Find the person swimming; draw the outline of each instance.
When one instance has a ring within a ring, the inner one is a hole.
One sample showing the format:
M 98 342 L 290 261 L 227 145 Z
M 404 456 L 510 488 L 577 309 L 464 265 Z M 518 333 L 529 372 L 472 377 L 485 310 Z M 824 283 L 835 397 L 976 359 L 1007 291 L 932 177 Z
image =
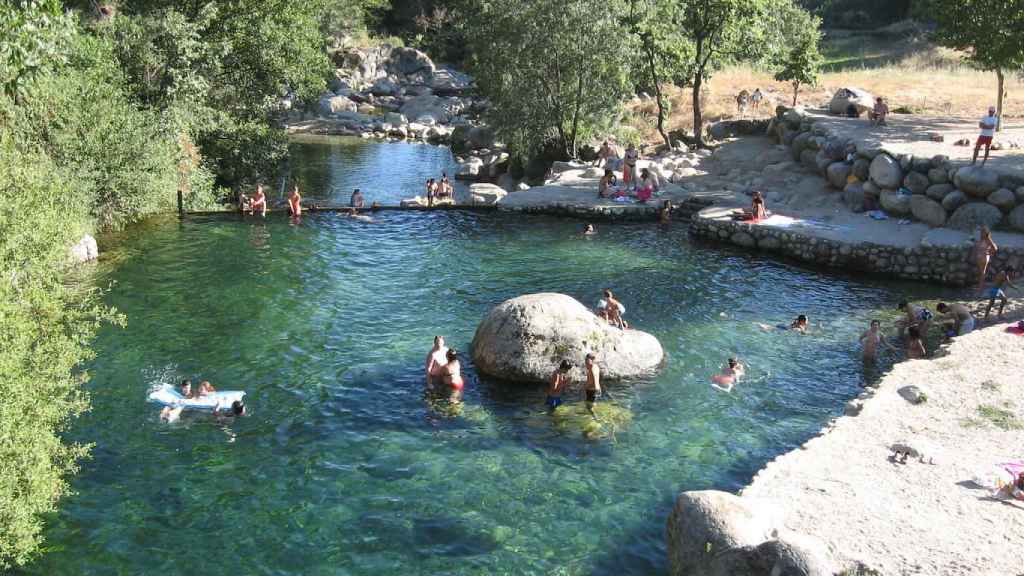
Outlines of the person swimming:
M 200 383 L 198 392 L 196 397 L 202 397 L 216 392 L 216 389 L 212 386 L 210 382 L 205 380 Z
M 779 324 L 772 326 L 762 323 L 758 323 L 758 326 L 765 331 L 779 330 L 786 331 L 796 331 L 802 333 L 806 333 L 809 325 L 807 315 L 800 314 L 790 325 L 783 324 Z
M 180 405 L 178 406 L 164 406 L 161 411 L 160 416 L 160 420 L 170 423 L 177 421 L 185 407 Z M 193 399 L 192 385 L 190 380 L 186 379 L 181 382 L 179 388 L 179 392 L 182 397 L 186 399 Z
M 745 367 L 736 358 L 729 358 L 721 373 L 712 377 L 713 382 L 712 387 L 725 392 L 730 392 L 739 379 L 745 372 Z
M 246 407 L 243 401 L 235 399 L 226 411 L 221 411 L 221 406 L 219 405 L 214 407 L 213 412 L 214 418 L 219 422 L 223 422 L 227 420 L 246 415 Z
M 559 407 L 563 403 L 561 396 L 568 383 L 568 372 L 573 368 L 572 364 L 569 360 L 563 359 L 556 370 L 552 374 L 549 383 L 545 403 L 552 411 Z
M 592 236 L 597 234 L 596 228 L 592 223 L 587 223 L 581 233 L 582 236 Z

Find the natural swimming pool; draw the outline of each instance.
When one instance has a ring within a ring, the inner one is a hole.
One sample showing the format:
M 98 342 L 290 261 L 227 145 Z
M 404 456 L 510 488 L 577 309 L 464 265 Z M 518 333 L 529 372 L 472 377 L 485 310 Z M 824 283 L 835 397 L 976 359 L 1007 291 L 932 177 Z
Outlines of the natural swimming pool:
M 330 214 L 310 214 L 294 225 L 285 217 L 156 219 L 128 231 L 102 265 L 95 282 L 112 286 L 106 299 L 128 317 L 127 328 L 104 328 L 96 341 L 98 356 L 90 367 L 93 410 L 74 424 L 70 438 L 97 444 L 57 514 L 47 519 L 47 552 L 24 571 L 35 574 L 438 574 L 648 574 L 665 572 L 663 522 L 675 495 L 683 489 L 738 489 L 770 458 L 807 440 L 859 390 L 864 376 L 856 340 L 872 316 L 901 297 L 900 285 L 838 277 L 689 241 L 684 225 L 600 225 L 597 238 L 578 239 L 579 222 L 551 218 L 486 214 L 392 212 L 369 224 Z M 432 410 L 423 397 L 422 363 L 436 332 L 464 351 L 487 310 L 505 299 L 530 292 L 559 291 L 592 305 L 605 285 L 622 295 L 632 324 L 659 337 L 669 357 L 664 372 L 649 380 L 611 385 L 608 403 L 632 416 L 595 439 L 583 437 L 587 420 L 574 409 L 554 418 L 543 410 L 543 389 L 481 379 L 469 365 L 464 414 L 453 419 Z M 452 161 L 443 148 L 363 143 L 342 146 L 308 145 L 295 150 L 306 195 L 358 186 L 408 196 L 421 181 Z M 144 397 L 150 386 L 187 377 L 208 379 L 222 389 L 245 389 L 251 414 L 226 430 L 201 417 L 166 426 Z M 708 378 L 730 354 L 748 361 L 751 375 L 730 395 L 711 390 Z M 815 327 L 809 336 L 759 330 L 755 323 L 785 323 L 803 312 Z M 394 186 L 380 170 L 400 156 L 409 182 Z

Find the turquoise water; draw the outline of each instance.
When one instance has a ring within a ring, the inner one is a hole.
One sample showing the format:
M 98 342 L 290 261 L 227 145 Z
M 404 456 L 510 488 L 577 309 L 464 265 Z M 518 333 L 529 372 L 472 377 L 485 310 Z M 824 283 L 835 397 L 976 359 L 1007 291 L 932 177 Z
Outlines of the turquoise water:
M 580 223 L 549 218 L 482 214 L 389 212 L 370 224 L 332 214 L 310 214 L 301 220 L 225 217 L 154 220 L 127 231 L 102 267 L 96 282 L 111 286 L 107 301 L 128 316 L 127 328 L 103 328 L 90 369 L 93 410 L 73 425 L 71 438 L 96 444 L 59 513 L 47 519 L 47 553 L 23 571 L 29 574 L 653 574 L 665 572 L 663 524 L 674 497 L 681 489 L 739 489 L 764 462 L 810 438 L 859 391 L 865 377 L 855 340 L 877 309 L 899 299 L 898 286 L 839 277 L 690 242 L 684 226 L 600 225 L 597 238 L 575 238 Z M 525 292 L 560 291 L 592 304 L 606 285 L 622 296 L 631 324 L 658 336 L 669 356 L 660 376 L 635 382 L 611 384 L 597 430 L 576 401 L 556 416 L 544 412 L 542 389 L 479 377 L 470 363 L 464 409 L 458 415 L 431 405 L 423 396 L 422 364 L 434 333 L 444 334 L 459 350 L 467 350 L 477 324 L 492 306 Z M 187 377 L 246 392 L 251 415 L 225 427 L 199 415 L 168 426 L 145 399 L 147 388 Z M 323 187 L 350 159 L 351 149 L 297 148 L 308 188 Z M 752 369 L 731 395 L 712 390 L 708 379 L 729 355 L 740 355 Z M 451 160 L 444 150 L 420 146 L 405 168 L 418 180 Z M 785 323 L 801 312 L 811 316 L 812 335 L 762 331 L 755 323 Z M 377 158 L 383 145 L 361 144 L 363 157 Z M 345 179 L 381 181 L 354 168 Z

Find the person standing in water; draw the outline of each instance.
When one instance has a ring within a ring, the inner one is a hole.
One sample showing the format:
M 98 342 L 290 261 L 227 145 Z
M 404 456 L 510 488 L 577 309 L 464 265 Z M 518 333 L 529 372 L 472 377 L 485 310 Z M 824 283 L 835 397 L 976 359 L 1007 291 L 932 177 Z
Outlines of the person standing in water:
M 302 215 L 301 196 L 298 184 L 296 183 L 288 197 L 289 210 L 292 216 L 297 217 Z
M 568 383 L 568 373 L 572 368 L 571 362 L 563 359 L 558 367 L 551 375 L 547 391 L 547 395 L 545 403 L 552 412 L 563 403 L 561 396 Z
M 673 207 L 670 200 L 665 200 L 662 207 L 659 211 L 659 224 L 669 224 L 671 221 L 671 215 L 673 211 Z
M 983 225 L 979 231 L 979 238 L 975 243 L 973 252 L 978 272 L 978 289 L 980 293 L 983 289 L 987 271 L 991 258 L 998 251 L 998 247 L 992 239 L 990 229 Z
M 584 389 L 586 406 L 591 415 L 594 415 L 594 405 L 602 391 L 600 383 L 600 370 L 596 363 L 596 356 L 592 353 L 588 353 L 585 358 L 585 368 L 587 380 L 586 385 Z
M 350 203 L 351 208 L 364 208 L 364 199 L 363 195 L 360 190 L 361 189 L 356 188 L 351 196 Z
M 865 363 L 874 362 L 877 356 L 879 346 L 887 347 L 891 350 L 895 350 L 892 346 L 885 342 L 884 337 L 880 330 L 880 322 L 877 320 L 872 320 L 870 324 L 870 328 L 860 336 L 859 340 L 862 344 L 862 356 Z
M 440 371 L 446 391 L 450 393 L 450 401 L 457 402 L 461 400 L 464 387 L 464 381 L 461 375 L 461 366 L 458 357 L 458 352 L 454 349 L 449 349 L 445 355 L 446 361 L 445 365 L 441 367 Z
M 917 359 L 924 358 L 927 353 L 922 340 L 922 334 L 918 326 L 911 326 L 907 328 L 907 336 L 908 334 L 906 353 L 908 359 Z
M 427 355 L 425 369 L 427 384 L 428 389 L 433 389 L 435 385 L 435 380 L 440 378 L 443 374 L 442 370 L 448 362 L 447 357 L 449 350 L 445 345 L 445 340 L 443 336 L 437 335 L 434 339 L 433 347 Z

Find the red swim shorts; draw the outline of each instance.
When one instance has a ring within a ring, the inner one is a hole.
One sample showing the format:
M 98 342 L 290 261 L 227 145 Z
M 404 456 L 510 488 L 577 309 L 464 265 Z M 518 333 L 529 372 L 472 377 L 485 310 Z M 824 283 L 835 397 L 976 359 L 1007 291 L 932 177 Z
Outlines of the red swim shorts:
M 979 136 L 976 142 L 976 146 L 985 145 L 992 145 L 993 136 Z

